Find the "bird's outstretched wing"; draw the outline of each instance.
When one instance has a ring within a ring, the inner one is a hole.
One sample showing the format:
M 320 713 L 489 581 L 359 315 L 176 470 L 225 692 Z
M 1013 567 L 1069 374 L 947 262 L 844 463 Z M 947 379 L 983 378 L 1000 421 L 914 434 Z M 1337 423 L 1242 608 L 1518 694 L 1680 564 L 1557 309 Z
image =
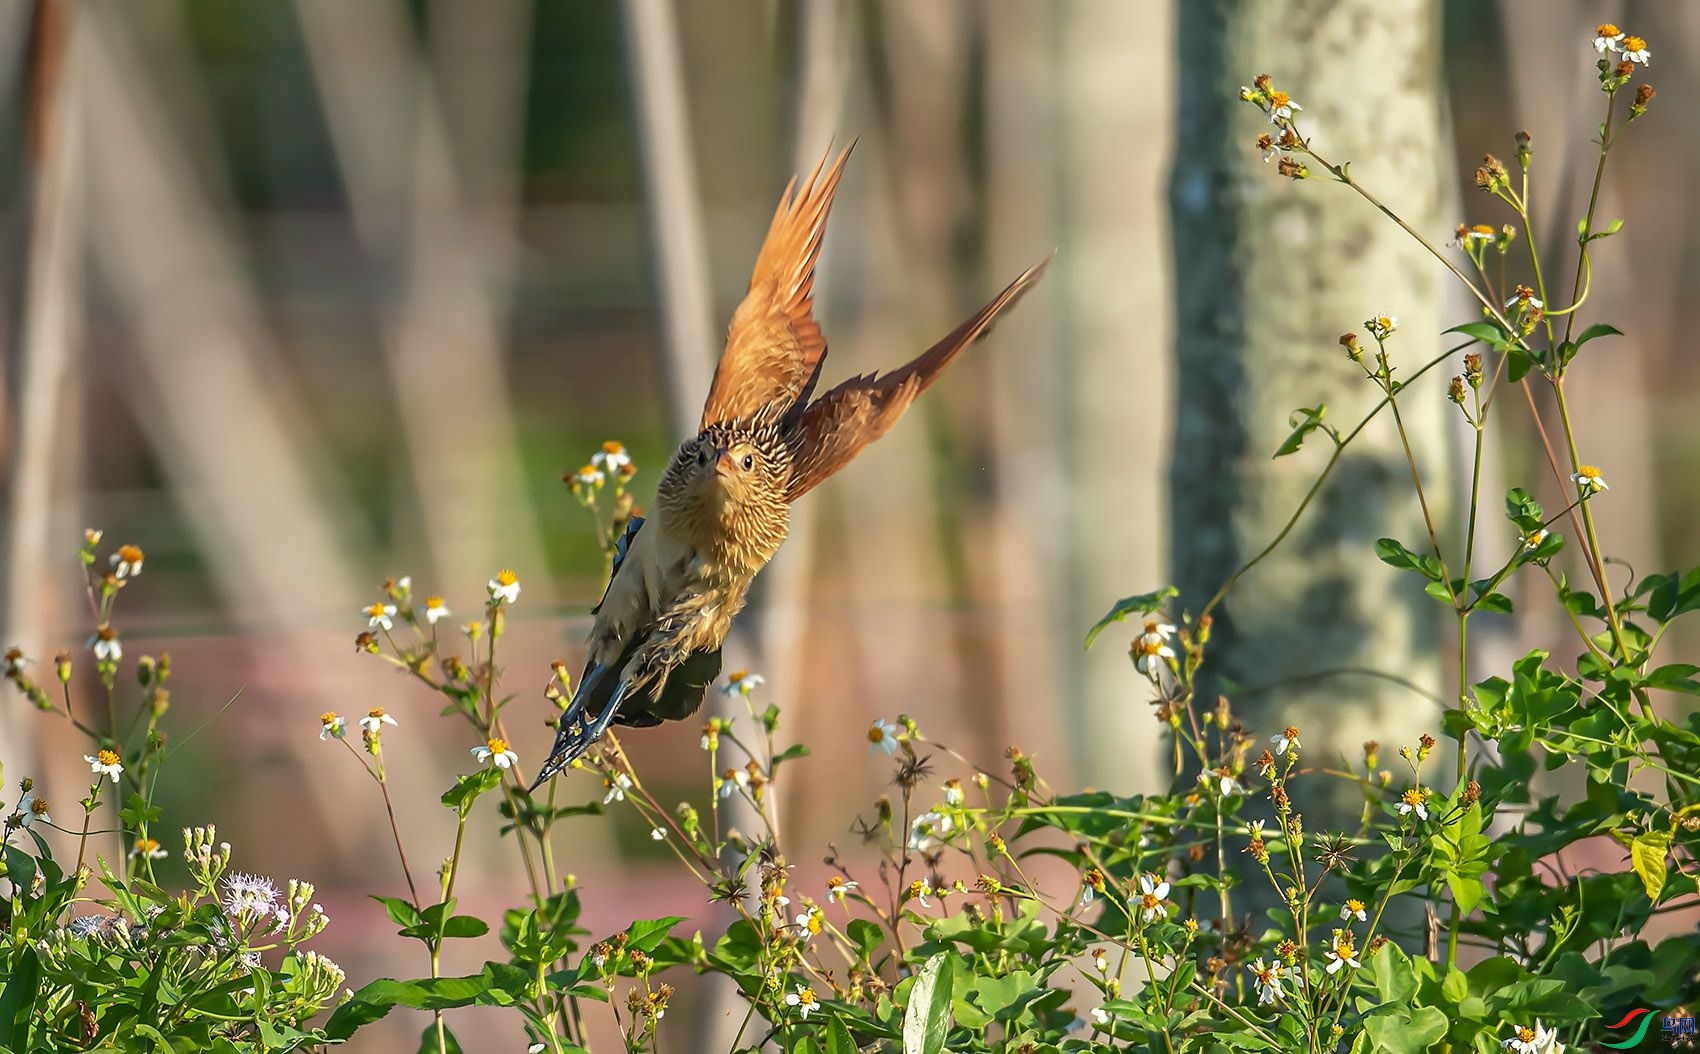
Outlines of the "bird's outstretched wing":
M 705 405 L 700 427 L 753 418 L 762 412 L 777 420 L 808 399 L 828 347 L 813 313 L 812 283 L 827 220 L 852 141 L 828 167 L 825 155 L 799 191 L 794 177 L 782 197 L 757 258 L 747 295 L 733 314 L 727 338 Z
M 899 369 L 880 375 L 871 374 L 850 378 L 804 409 L 792 430 L 793 467 L 785 498 L 791 502 L 825 480 L 893 426 L 920 392 L 927 388 L 962 350 L 985 335 L 998 317 L 1040 279 L 1050 261 L 1049 256 L 1027 270 L 983 308 L 917 358 Z

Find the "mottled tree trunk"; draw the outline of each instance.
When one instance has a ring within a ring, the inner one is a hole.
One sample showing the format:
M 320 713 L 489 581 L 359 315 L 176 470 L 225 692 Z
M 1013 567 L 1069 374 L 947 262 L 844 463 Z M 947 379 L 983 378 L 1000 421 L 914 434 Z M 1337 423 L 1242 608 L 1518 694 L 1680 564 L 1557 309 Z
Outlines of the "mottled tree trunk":
M 1410 237 L 1313 164 L 1310 181 L 1284 180 L 1252 145 L 1268 120 L 1238 98 L 1238 87 L 1264 72 L 1303 105 L 1299 131 L 1429 240 L 1445 241 L 1455 218 L 1441 215 L 1447 154 L 1440 136 L 1440 6 L 1418 0 L 1267 5 L 1238 0 L 1182 3 L 1179 10 L 1179 119 L 1171 189 L 1176 273 L 1177 408 L 1171 482 L 1173 577 L 1193 612 L 1279 532 L 1324 464 L 1329 440 L 1316 434 L 1298 455 L 1273 461 L 1293 408 L 1326 403 L 1328 421 L 1348 430 L 1380 395 L 1338 347 L 1337 337 L 1378 313 L 1398 316 L 1399 328 L 1389 344 L 1397 375 L 1407 377 L 1440 350 L 1442 269 Z M 1419 581 L 1376 563 L 1371 545 L 1384 534 L 1424 553 L 1431 548 L 1391 414 L 1383 415 L 1349 448 L 1332 480 L 1286 542 L 1236 586 L 1218 613 L 1204 689 L 1231 693 L 1243 721 L 1264 737 L 1290 723 L 1301 727 L 1307 755 L 1318 764 L 1358 756 L 1365 738 L 1401 743 L 1438 724 L 1434 706 L 1403 686 L 1360 674 L 1318 675 L 1354 667 L 1393 672 L 1439 694 L 1451 689 L 1436 660 L 1443 607 L 1422 594 Z M 1453 506 L 1445 434 L 1445 382 L 1456 369 L 1440 367 L 1402 394 L 1399 404 L 1443 541 Z

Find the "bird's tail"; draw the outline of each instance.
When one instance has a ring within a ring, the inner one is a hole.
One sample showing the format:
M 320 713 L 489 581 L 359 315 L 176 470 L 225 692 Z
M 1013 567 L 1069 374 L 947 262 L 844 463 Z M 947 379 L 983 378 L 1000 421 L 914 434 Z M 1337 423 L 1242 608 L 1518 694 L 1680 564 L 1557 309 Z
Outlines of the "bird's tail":
M 557 721 L 558 732 L 550 753 L 529 790 L 533 790 L 569 766 L 599 738 L 613 718 L 620 704 L 624 701 L 623 682 L 611 675 L 621 667 L 617 664 L 594 664 L 587 669 L 570 704 Z

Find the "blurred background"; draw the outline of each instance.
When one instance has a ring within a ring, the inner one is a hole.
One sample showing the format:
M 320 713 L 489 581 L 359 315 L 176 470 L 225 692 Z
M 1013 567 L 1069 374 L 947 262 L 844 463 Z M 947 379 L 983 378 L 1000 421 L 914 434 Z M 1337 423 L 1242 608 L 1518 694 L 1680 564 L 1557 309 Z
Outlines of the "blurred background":
M 40 662 L 68 647 L 93 688 L 76 551 L 85 525 L 145 549 L 146 571 L 119 603 L 125 657 L 171 652 L 176 759 L 160 793 L 165 829 L 214 821 L 245 869 L 314 879 L 334 923 L 321 941 L 355 983 L 425 967 L 363 894 L 402 892 L 377 795 L 353 761 L 316 735 L 320 712 L 388 708 L 390 779 L 418 870 L 447 854 L 453 824 L 436 799 L 474 744 L 425 691 L 349 647 L 387 576 L 445 597 L 457 624 L 480 611 L 490 575 L 512 566 L 523 584 L 504 658 L 516 749 L 529 769 L 547 752 L 549 661 L 576 667 L 603 570 L 587 516 L 560 481 L 610 437 L 633 450 L 639 504 L 699 408 L 723 333 L 782 187 L 835 143 L 858 140 L 828 233 L 816 305 L 832 347 L 826 380 L 901 364 L 1054 247 L 1047 281 L 934 388 L 903 424 L 808 501 L 726 656 L 763 674 L 789 736 L 815 748 L 781 791 L 792 857 L 804 877 L 890 780 L 862 746 L 870 720 L 911 713 L 929 735 L 990 769 L 1017 744 L 1054 786 L 1146 791 L 1167 783 L 1148 697 L 1118 630 L 1085 654 L 1084 631 L 1118 598 L 1179 580 L 1193 609 L 1276 530 L 1323 460 L 1314 450 L 1272 464 L 1290 409 L 1325 397 L 1344 425 L 1363 402 L 1333 339 L 1375 313 L 1400 315 L 1414 363 L 1437 352 L 1439 328 L 1477 317 L 1434 262 L 1337 185 L 1281 181 L 1251 145 L 1267 125 L 1236 91 L 1265 70 L 1303 102 L 1319 139 L 1440 246 L 1459 222 L 1500 223 L 1469 179 L 1484 151 L 1511 158 L 1516 128 L 1534 133 L 1543 243 L 1561 258 L 1588 193 L 1599 100 L 1588 41 L 1610 19 L 1651 39 L 1660 98 L 1615 155 L 1600 213 L 1628 227 L 1599 250 L 1590 302 L 1628 334 L 1579 369 L 1585 453 L 1613 485 L 1601 520 L 1618 578 L 1697 560 L 1700 370 L 1680 334 L 1700 280 L 1700 141 L 1676 104 L 1696 89 L 1700 7 L 1649 4 L 1348 2 L 1291 14 L 1231 2 L 556 2 L 552 0 L 134 0 L 124 3 L 0 2 L 0 473 L 4 473 L 4 637 Z M 1386 719 L 1432 728 L 1441 610 L 1365 560 L 1380 533 L 1415 541 L 1410 500 L 1378 497 L 1387 464 L 1370 457 L 1322 507 L 1324 528 L 1226 611 L 1229 635 L 1287 634 L 1233 669 L 1248 711 L 1326 720 L 1346 754 Z M 675 911 L 716 934 L 704 895 L 631 817 L 563 824 L 560 855 L 584 888 L 590 930 Z M 16 702 L 0 709 L 0 761 L 68 803 L 81 792 L 83 741 Z M 708 793 L 696 723 L 626 735 L 625 746 L 664 802 Z M 1454 366 L 1430 375 L 1423 451 L 1447 530 L 1456 531 L 1460 431 L 1441 395 Z M 1488 501 L 1518 482 L 1562 506 L 1519 394 L 1504 447 L 1490 451 Z M 522 895 L 512 850 L 486 825 L 463 886 L 466 907 L 489 918 Z M 1337 558 L 1377 579 L 1369 594 L 1330 578 L 1316 615 L 1316 568 Z M 1496 630 L 1503 650 L 1560 638 L 1538 618 Z M 1396 670 L 1419 689 L 1323 674 L 1359 662 Z M 376 1051 L 421 1027 L 401 1014 L 354 1045 Z M 600 785 L 576 773 L 566 796 L 601 797 Z M 459 948 L 464 970 L 496 952 Z M 1276 709 L 1282 683 L 1311 686 Z

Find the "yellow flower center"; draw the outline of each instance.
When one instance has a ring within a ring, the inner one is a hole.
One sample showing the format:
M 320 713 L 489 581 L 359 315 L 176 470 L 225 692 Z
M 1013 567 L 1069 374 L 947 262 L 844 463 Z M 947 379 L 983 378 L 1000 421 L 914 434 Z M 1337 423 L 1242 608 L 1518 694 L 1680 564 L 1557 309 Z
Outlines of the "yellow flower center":
M 1287 726 L 1283 731 L 1283 737 L 1289 740 L 1295 740 L 1299 738 L 1299 730 L 1294 726 Z
M 1496 233 L 1495 228 L 1489 225 L 1483 224 L 1476 224 L 1470 228 L 1473 233 L 1486 236 L 1491 236 Z
M 502 569 L 497 574 L 496 579 L 499 585 L 505 587 L 511 586 L 517 583 L 517 576 L 515 572 L 510 569 Z
M 159 848 L 159 844 L 156 840 L 149 838 L 142 838 L 137 841 L 136 847 L 139 851 L 145 854 L 154 852 Z
M 886 738 L 886 734 L 882 726 L 876 724 L 870 727 L 867 734 L 868 742 L 877 744 L 881 742 Z
M 492 738 L 487 741 L 487 747 L 492 754 L 502 754 L 508 751 L 508 745 L 504 739 L 500 738 Z
M 100 640 L 109 642 L 117 639 L 118 635 L 117 631 L 108 626 L 101 626 L 96 635 Z
M 1260 970 L 1255 971 L 1254 975 L 1259 983 L 1263 985 L 1271 985 L 1276 977 L 1272 968 L 1265 968 Z
M 798 996 L 800 1004 L 805 1005 L 812 1005 L 816 1002 L 815 995 L 810 987 L 799 990 Z
M 1530 1043 L 1534 1042 L 1536 1038 L 1536 1034 L 1534 1030 L 1526 1026 L 1522 1026 L 1517 1029 L 1517 1038 L 1524 1043 Z
M 593 465 L 589 464 L 584 464 L 579 470 L 578 475 L 583 478 L 591 478 L 599 474 L 599 470 Z
M 748 675 L 748 671 L 744 669 L 739 669 L 731 672 L 728 676 L 728 682 L 736 684 L 744 680 Z
M 1598 479 L 1601 475 L 1601 470 L 1595 466 L 1589 465 L 1579 465 L 1578 475 L 1586 479 Z
M 1348 960 L 1353 958 L 1355 954 L 1355 944 L 1350 935 L 1345 935 L 1336 940 L 1334 949 L 1336 956 L 1343 960 Z
M 385 606 L 381 603 L 375 603 L 366 610 L 369 617 L 376 618 L 384 616 L 385 612 Z
M 109 749 L 101 749 L 97 756 L 100 763 L 105 766 L 111 766 L 119 764 L 120 758 L 117 753 Z
M 1273 109 L 1279 109 L 1289 105 L 1291 100 L 1289 94 L 1284 91 L 1278 90 L 1270 93 L 1270 102 Z
M 602 451 L 608 454 L 618 454 L 623 453 L 625 448 L 621 442 L 613 440 L 609 440 L 602 444 Z
M 1354 915 L 1364 911 L 1365 907 L 1364 903 L 1355 899 L 1348 899 L 1345 904 L 1348 912 Z
M 322 713 L 320 718 L 321 723 L 328 726 L 333 724 L 338 720 L 337 715 L 333 712 Z
M 1403 802 L 1414 807 L 1424 804 L 1426 800 L 1426 792 L 1416 788 L 1412 788 L 1405 791 L 1402 796 Z
M 384 717 L 386 711 L 381 706 L 369 709 L 367 717 L 374 719 L 380 719 Z
M 30 810 L 33 815 L 37 817 L 47 816 L 49 809 L 49 804 L 45 799 L 37 798 L 33 798 L 30 805 Z
M 1376 320 L 1378 327 L 1389 330 L 1393 328 L 1395 324 L 1393 319 L 1389 316 L 1378 316 Z
M 442 597 L 438 596 L 427 597 L 426 606 L 427 610 L 436 610 L 444 607 L 444 601 Z
M 1643 38 L 1636 36 L 1627 36 L 1622 43 L 1623 47 L 1626 52 L 1638 52 L 1646 49 L 1647 43 Z
M 124 545 L 119 548 L 118 552 L 121 562 L 132 564 L 142 562 L 143 558 L 143 551 L 138 547 L 131 545 Z
M 1596 27 L 1596 36 L 1604 38 L 1614 38 L 1621 35 L 1621 32 L 1615 24 L 1605 23 Z
M 839 876 L 833 876 L 828 879 L 828 884 L 829 889 L 837 889 L 843 886 L 845 880 Z
M 1159 898 L 1153 893 L 1144 893 L 1141 898 L 1141 904 L 1143 909 L 1147 911 L 1154 911 L 1159 909 L 1161 902 Z

